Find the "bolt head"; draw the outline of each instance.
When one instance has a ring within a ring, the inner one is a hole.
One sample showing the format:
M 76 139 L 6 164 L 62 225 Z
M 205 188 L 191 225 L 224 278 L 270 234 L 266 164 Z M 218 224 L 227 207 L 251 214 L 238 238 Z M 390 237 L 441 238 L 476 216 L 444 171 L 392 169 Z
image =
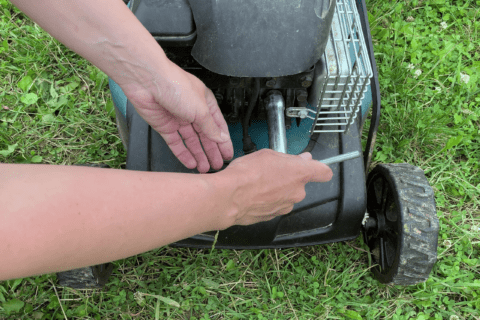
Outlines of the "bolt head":
M 312 81 L 310 80 L 304 80 L 301 85 L 303 86 L 301 87 L 307 88 L 311 86 L 312 85 Z
M 266 86 L 271 88 L 275 86 L 276 85 L 276 81 L 275 79 L 271 79 L 266 82 Z
M 301 119 L 302 119 L 306 118 L 308 111 L 304 110 L 300 111 L 299 110 L 298 114 Z

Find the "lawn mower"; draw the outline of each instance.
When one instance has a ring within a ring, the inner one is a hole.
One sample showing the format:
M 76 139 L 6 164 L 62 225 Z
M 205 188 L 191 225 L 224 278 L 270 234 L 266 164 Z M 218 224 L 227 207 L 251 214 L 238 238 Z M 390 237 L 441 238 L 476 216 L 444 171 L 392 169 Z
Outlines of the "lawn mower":
M 269 148 L 289 154 L 311 153 L 314 159 L 321 160 L 362 150 L 361 136 L 367 117 L 371 111 L 370 125 L 362 157 L 332 164 L 333 178 L 329 183 L 307 183 L 305 200 L 295 205 L 292 212 L 269 221 L 247 226 L 234 226 L 219 232 L 208 232 L 171 244 L 178 247 L 211 248 L 213 243 L 217 249 L 256 249 L 310 246 L 356 239 L 361 233 L 370 252 L 374 277 L 384 284 L 412 285 L 426 280 L 436 260 L 439 223 L 437 218 L 433 191 L 421 169 L 408 164 L 379 164 L 369 172 L 381 110 L 378 77 L 364 0 L 315 0 L 293 1 L 243 0 L 131 0 L 128 6 L 162 47 L 168 58 L 203 81 L 213 91 L 228 125 L 234 148 L 234 159 L 263 148 Z M 172 153 L 163 139 L 139 116 L 118 85 L 110 80 L 110 87 L 115 107 L 118 131 L 127 152 L 126 170 L 198 173 L 183 166 Z M 58 273 L 59 284 L 76 288 L 99 288 L 105 284 L 112 269 L 111 263 Z

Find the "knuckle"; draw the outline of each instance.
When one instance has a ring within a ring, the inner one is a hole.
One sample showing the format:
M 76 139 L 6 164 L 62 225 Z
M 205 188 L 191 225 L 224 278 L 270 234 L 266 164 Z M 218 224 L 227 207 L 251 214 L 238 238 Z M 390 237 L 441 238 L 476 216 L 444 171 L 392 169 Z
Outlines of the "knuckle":
M 306 184 L 307 183 L 315 180 L 316 175 L 317 177 L 317 172 L 313 166 L 308 166 L 310 167 L 304 168 L 307 169 L 303 172 L 303 176 L 302 183 Z
M 262 149 L 257 152 L 261 155 L 265 155 L 270 153 L 270 149 Z
M 293 210 L 294 206 L 295 205 L 292 205 L 280 211 L 280 214 L 283 215 L 290 213 Z
M 302 190 L 295 196 L 294 201 L 296 203 L 298 203 L 304 200 L 306 196 L 306 193 L 304 189 Z
M 203 108 L 197 112 L 197 115 L 196 120 L 201 121 L 203 121 L 209 117 L 209 113 L 206 109 L 205 111 Z

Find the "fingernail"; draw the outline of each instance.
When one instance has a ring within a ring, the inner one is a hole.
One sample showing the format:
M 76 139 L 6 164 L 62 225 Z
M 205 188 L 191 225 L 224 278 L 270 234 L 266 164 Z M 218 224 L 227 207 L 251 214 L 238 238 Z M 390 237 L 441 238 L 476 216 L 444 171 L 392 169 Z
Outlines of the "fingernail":
M 230 138 L 230 137 L 227 133 L 223 132 L 222 132 L 220 136 L 222 140 L 223 141 L 225 142 L 229 140 Z
M 306 153 L 303 153 L 299 155 L 302 159 L 306 160 L 310 160 L 311 158 L 310 154 Z

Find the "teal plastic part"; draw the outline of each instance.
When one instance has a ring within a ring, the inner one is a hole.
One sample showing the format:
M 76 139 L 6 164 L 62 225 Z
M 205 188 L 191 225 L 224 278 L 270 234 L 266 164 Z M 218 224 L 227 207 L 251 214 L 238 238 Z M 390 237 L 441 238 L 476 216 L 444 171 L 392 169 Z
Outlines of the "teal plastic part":
M 309 119 L 303 119 L 300 124 L 301 125 L 297 127 L 295 119 L 292 119 L 292 124 L 291 128 L 287 130 L 287 154 L 300 154 L 307 146 L 310 140 L 310 130 L 313 124 L 313 120 Z M 268 125 L 266 121 L 262 120 L 253 120 L 249 129 L 249 133 L 258 150 L 266 148 L 269 148 L 268 129 Z M 243 148 L 243 134 L 242 125 L 238 122 L 233 124 L 229 124 L 229 129 L 234 149 L 234 158 L 236 158 L 244 155 Z
M 113 101 L 115 106 L 117 107 L 124 117 L 126 117 L 126 113 L 127 99 L 125 95 L 119 85 L 115 83 L 112 79 L 109 78 L 109 85 L 112 96 Z
M 368 111 L 372 105 L 372 95 L 371 86 L 369 85 L 366 90 L 364 99 L 362 102 L 361 110 L 362 118 L 363 120 L 367 114 Z

